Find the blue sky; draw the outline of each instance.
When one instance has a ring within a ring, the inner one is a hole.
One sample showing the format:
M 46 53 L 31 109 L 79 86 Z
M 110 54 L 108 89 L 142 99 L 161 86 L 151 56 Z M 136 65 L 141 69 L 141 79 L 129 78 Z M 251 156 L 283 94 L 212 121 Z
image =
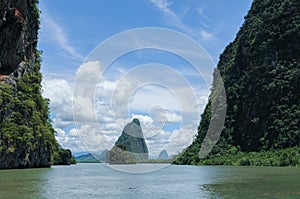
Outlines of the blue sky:
M 92 70 L 94 75 L 101 72 L 101 60 L 93 65 L 84 64 L 85 59 L 97 45 L 114 35 L 134 28 L 153 27 L 168 28 L 184 34 L 190 37 L 200 44 L 212 59 L 214 63 L 217 63 L 219 55 L 224 49 L 226 45 L 232 41 L 238 31 L 251 4 L 252 0 L 229 0 L 225 1 L 219 0 L 188 0 L 184 1 L 158 0 L 113 0 L 109 1 L 93 0 L 86 1 L 80 0 L 42 0 L 39 6 L 42 12 L 38 48 L 43 51 L 42 71 L 44 79 L 44 96 L 51 99 L 51 114 L 57 134 L 58 141 L 65 147 L 71 148 L 75 152 L 86 150 L 100 151 L 110 147 L 122 130 L 122 126 L 133 117 L 137 117 L 141 120 L 146 135 L 149 135 L 148 145 L 152 156 L 156 156 L 160 150 L 166 148 L 172 153 L 176 153 L 191 142 L 196 132 L 198 121 L 193 123 L 188 127 L 180 127 L 182 115 L 176 107 L 180 105 L 172 93 L 163 87 L 156 85 L 146 85 L 139 88 L 130 98 L 128 115 L 116 118 L 114 110 L 104 108 L 107 101 L 117 89 L 118 81 L 127 74 L 133 67 L 149 63 L 159 63 L 171 67 L 185 78 L 196 93 L 201 113 L 206 102 L 209 91 L 209 86 L 205 85 L 203 78 L 196 74 L 187 62 L 174 54 L 156 50 L 143 50 L 126 54 L 115 61 L 105 73 L 103 81 L 97 83 L 96 97 L 88 103 L 99 111 L 98 125 L 80 122 L 76 129 L 73 121 L 72 106 L 74 82 L 76 75 L 85 74 L 86 81 L 92 79 L 86 69 Z M 155 116 L 162 114 L 167 122 L 164 127 L 160 126 L 160 118 Z M 169 146 L 168 142 L 176 142 L 180 147 Z M 89 139 L 82 138 L 89 132 Z M 99 134 L 99 125 L 106 126 L 101 129 Z M 177 85 L 178 91 L 183 85 Z M 101 110 L 111 114 L 106 115 Z M 179 139 L 183 139 L 181 145 Z M 149 99 L 146 104 L 145 99 Z M 200 119 L 200 115 L 196 120 Z

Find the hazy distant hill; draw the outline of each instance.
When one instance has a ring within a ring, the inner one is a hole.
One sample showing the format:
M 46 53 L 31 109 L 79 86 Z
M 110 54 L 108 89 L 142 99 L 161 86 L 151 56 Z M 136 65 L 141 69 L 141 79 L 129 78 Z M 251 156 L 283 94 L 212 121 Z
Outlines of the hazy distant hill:
M 165 149 L 161 151 L 157 159 L 162 160 L 171 159 L 171 158 Z
M 76 157 L 75 158 L 76 162 L 81 163 L 93 163 L 100 162 L 100 161 L 96 159 L 93 155 L 89 153 L 90 154 L 83 155 Z
M 75 157 L 75 160 L 79 163 L 90 163 L 103 162 L 107 162 L 107 160 L 108 150 L 104 150 L 102 153 L 98 154 L 94 154 L 94 153 L 92 154 L 90 153 L 78 156 L 79 157 Z

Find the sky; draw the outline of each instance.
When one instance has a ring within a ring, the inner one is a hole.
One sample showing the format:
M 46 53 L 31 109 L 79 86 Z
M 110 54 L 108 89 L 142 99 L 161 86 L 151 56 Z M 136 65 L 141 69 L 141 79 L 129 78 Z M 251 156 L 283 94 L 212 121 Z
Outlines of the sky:
M 41 12 L 41 28 L 39 34 L 38 50 L 42 50 L 43 95 L 50 100 L 51 117 L 56 133 L 56 138 L 63 147 L 71 149 L 75 154 L 83 151 L 98 152 L 111 148 L 121 133 L 124 126 L 134 118 L 139 118 L 151 157 L 156 157 L 164 148 L 171 154 L 176 154 L 190 144 L 196 135 L 200 117 L 209 96 L 212 75 L 212 71 L 218 61 L 220 54 L 229 43 L 233 41 L 251 5 L 252 0 L 211 0 L 188 0 L 184 1 L 166 0 L 113 0 L 109 1 L 99 0 L 63 0 L 42 0 L 39 5 Z

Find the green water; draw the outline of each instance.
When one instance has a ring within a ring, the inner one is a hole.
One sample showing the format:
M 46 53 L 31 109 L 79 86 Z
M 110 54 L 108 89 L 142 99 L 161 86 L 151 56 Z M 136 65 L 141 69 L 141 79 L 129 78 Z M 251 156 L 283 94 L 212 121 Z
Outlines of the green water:
M 4 170 L 0 170 L 0 198 L 7 199 L 11 198 L 15 199 L 34 198 L 60 198 L 64 199 L 71 198 L 118 198 L 122 199 L 135 198 L 285 198 L 300 198 L 300 168 L 245 167 L 205 166 L 178 166 L 172 165 L 155 172 L 136 174 L 120 172 L 112 169 L 100 164 L 78 164 L 73 166 L 56 166 L 49 169 Z M 137 165 L 129 165 L 134 168 Z

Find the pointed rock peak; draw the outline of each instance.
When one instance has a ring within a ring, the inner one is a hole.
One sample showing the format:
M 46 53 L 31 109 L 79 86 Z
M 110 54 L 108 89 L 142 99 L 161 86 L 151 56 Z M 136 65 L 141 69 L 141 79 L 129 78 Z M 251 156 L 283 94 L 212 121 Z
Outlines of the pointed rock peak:
M 139 120 L 135 118 L 136 119 L 134 119 L 124 127 L 122 134 L 124 133 L 131 136 L 139 138 L 144 138 L 142 130 L 140 123 L 140 121 Z
M 140 121 L 136 118 L 134 118 L 132 122 L 138 125 L 138 126 L 142 126 L 140 124 Z

